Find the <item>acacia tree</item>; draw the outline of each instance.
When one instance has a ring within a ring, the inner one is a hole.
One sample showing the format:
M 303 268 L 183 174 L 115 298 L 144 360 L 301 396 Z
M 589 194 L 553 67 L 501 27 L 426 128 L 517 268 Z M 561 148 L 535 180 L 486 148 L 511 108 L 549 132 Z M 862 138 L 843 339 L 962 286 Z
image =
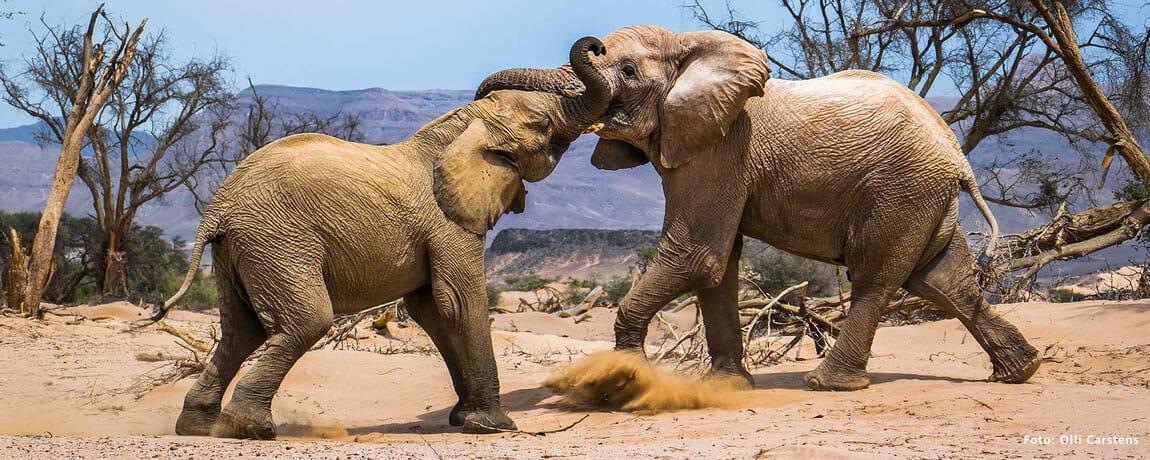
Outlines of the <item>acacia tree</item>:
M 43 293 L 54 267 L 53 253 L 57 230 L 65 204 L 75 178 L 86 133 L 96 120 L 103 107 L 125 76 L 134 57 L 135 49 L 147 20 L 143 19 L 134 32 L 126 23 L 122 32 L 108 19 L 101 4 L 92 14 L 86 29 L 73 28 L 79 47 L 65 58 L 53 54 L 54 46 L 66 43 L 66 39 L 50 27 L 47 36 L 36 36 L 40 54 L 27 60 L 28 67 L 22 74 L 36 85 L 57 90 L 60 97 L 34 102 L 28 91 L 0 68 L 0 79 L 5 91 L 4 100 L 44 122 L 55 135 L 61 151 L 51 188 L 26 267 L 12 267 L 28 273 L 23 302 L 18 308 L 34 317 L 39 316 L 39 308 Z M 68 59 L 67 74 L 55 73 L 62 70 L 32 64 L 39 62 L 49 62 L 60 59 Z M 107 22 L 100 43 L 94 43 L 96 23 L 101 16 Z M 63 75 L 70 77 L 66 86 L 54 79 Z M 54 103 L 57 111 L 42 110 Z
M 167 52 L 165 36 L 161 33 L 144 39 L 130 75 L 113 95 L 106 110 L 104 122 L 91 128 L 88 137 L 94 155 L 80 163 L 79 176 L 91 193 L 101 244 L 96 274 L 102 293 L 107 296 L 127 295 L 125 247 L 137 213 L 142 206 L 182 186 L 203 167 L 219 155 L 226 123 L 216 112 L 225 112 L 233 97 L 226 87 L 227 61 L 220 57 L 175 64 Z
M 979 168 L 987 200 L 1001 205 L 1047 211 L 1066 223 L 1072 220 L 1062 204 L 1076 200 L 1095 203 L 1085 177 L 1101 163 L 1103 179 L 1114 154 L 1122 156 L 1139 182 L 1150 184 L 1150 166 L 1133 133 L 1146 125 L 1127 126 L 1123 114 L 1146 116 L 1150 36 L 1146 24 L 1129 26 L 1102 0 L 1075 1 L 951 0 L 920 2 L 906 0 L 780 0 L 792 22 L 778 33 L 762 34 L 758 23 L 741 18 L 729 2 L 724 17 L 715 18 L 697 2 L 691 8 L 697 20 L 711 27 L 734 33 L 766 50 L 770 64 L 786 78 L 813 78 L 848 69 L 867 69 L 895 77 L 921 96 L 949 90 L 958 94 L 941 116 L 957 133 L 967 155 L 988 139 L 1010 140 L 1012 136 L 1044 129 L 1068 140 L 1083 157 L 1076 166 L 1060 162 L 1038 149 L 1015 153 L 1005 152 L 988 167 Z M 1031 246 L 1007 254 L 1008 259 L 1026 258 L 1030 265 L 1005 262 L 999 266 L 1007 270 L 1027 268 L 1026 280 L 1049 261 L 1076 257 L 1125 241 L 1150 221 L 1150 212 L 1125 212 L 1119 209 L 1114 212 L 1091 213 L 1091 223 L 1100 215 L 1110 216 L 1118 233 L 1103 232 L 1108 238 L 1077 238 L 1066 228 L 1057 232 L 1070 239 L 1019 239 Z M 1080 41 L 1074 30 L 1088 30 Z M 1078 244 L 1072 252 L 1065 249 L 1069 244 Z M 1040 240 L 1049 244 L 1031 245 Z
M 126 296 L 124 279 L 126 238 L 141 207 L 185 184 L 205 163 L 218 154 L 222 124 L 209 113 L 225 110 L 232 97 L 226 87 L 227 60 L 219 57 L 206 60 L 193 59 L 185 63 L 172 62 L 163 32 L 144 38 L 134 59 L 118 66 L 119 78 L 104 87 L 105 108 L 90 111 L 90 122 L 73 132 L 61 122 L 61 114 L 75 109 L 73 94 L 87 75 L 85 54 L 91 47 L 92 22 L 86 34 L 77 27 L 52 27 L 45 24 L 46 35 L 36 36 L 37 54 L 24 60 L 24 71 L 19 74 L 25 83 L 0 72 L 6 92 L 5 101 L 42 121 L 43 130 L 36 137 L 43 144 L 74 144 L 77 153 L 68 171 L 58 171 L 58 177 L 67 176 L 69 190 L 72 178 L 80 177 L 92 196 L 101 249 L 96 262 L 97 284 L 104 295 Z M 108 49 L 123 37 L 109 22 L 96 49 Z M 92 149 L 90 158 L 78 158 L 82 145 Z M 131 41 L 133 51 L 140 38 L 139 28 Z

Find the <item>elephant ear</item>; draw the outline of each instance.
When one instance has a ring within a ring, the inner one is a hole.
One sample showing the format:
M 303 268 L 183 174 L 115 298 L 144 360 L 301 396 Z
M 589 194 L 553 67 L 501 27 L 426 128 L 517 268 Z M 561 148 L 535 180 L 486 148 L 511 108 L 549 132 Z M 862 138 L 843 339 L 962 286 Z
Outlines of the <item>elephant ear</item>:
M 520 213 L 524 211 L 526 190 L 517 170 L 506 162 L 493 144 L 488 128 L 482 120 L 476 119 L 453 141 L 446 148 L 436 161 L 434 167 L 434 192 L 437 203 L 447 217 L 461 227 L 477 235 L 483 235 L 495 225 L 501 215 L 508 212 Z
M 763 86 L 769 77 L 765 53 L 744 40 L 725 32 L 717 31 L 700 31 L 677 34 L 685 53 L 675 80 L 664 101 L 661 113 L 660 161 L 665 168 L 675 168 L 687 163 L 704 147 L 725 136 L 730 125 L 741 111 L 748 97 L 763 95 Z
M 602 138 L 598 141 L 591 158 L 591 163 L 599 169 L 608 170 L 614 170 L 632 168 L 645 164 L 649 161 L 643 151 L 623 141 Z

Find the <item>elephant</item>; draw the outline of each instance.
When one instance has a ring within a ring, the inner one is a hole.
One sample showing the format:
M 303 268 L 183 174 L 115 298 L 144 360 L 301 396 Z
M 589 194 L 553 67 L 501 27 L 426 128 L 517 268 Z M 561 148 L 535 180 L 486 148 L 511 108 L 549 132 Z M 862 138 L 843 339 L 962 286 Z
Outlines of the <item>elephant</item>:
M 572 45 L 571 58 L 585 92 L 563 96 L 539 92 L 497 91 L 433 120 L 407 140 L 389 147 L 353 143 L 314 133 L 284 137 L 252 153 L 227 177 L 204 213 L 194 243 L 191 265 L 179 290 L 159 308 L 154 320 L 160 319 L 186 291 L 195 274 L 205 245 L 210 243 L 219 294 L 220 342 L 202 374 L 186 395 L 176 426 L 177 434 L 269 439 L 277 435 L 270 409 L 273 397 L 292 365 L 332 327 L 334 314 L 354 313 L 397 298 L 431 338 L 446 363 L 459 401 L 450 412 L 449 423 L 473 434 L 516 429 L 499 402 L 499 385 L 487 311 L 484 266 L 485 234 L 504 213 L 524 211 L 526 191 L 522 181 L 537 182 L 550 174 L 569 145 L 607 105 L 607 82 L 590 64 L 589 53 L 603 53 L 602 42 L 589 36 Z M 267 347 L 251 370 L 237 380 L 231 400 L 221 411 L 221 399 L 245 358 L 264 343 Z
M 812 390 L 850 391 L 869 387 L 868 358 L 883 308 L 901 287 L 932 302 L 959 319 L 989 356 L 994 368 L 989 380 L 1020 384 L 1035 374 L 1041 359 L 1019 330 L 989 306 L 977 282 L 971 253 L 957 217 L 959 190 L 966 190 L 991 227 L 990 252 L 998 229 L 953 132 L 924 99 L 887 77 L 867 71 L 852 70 L 803 81 L 770 80 L 764 52 L 740 38 L 721 31 L 674 32 L 655 26 L 628 26 L 602 38 L 610 53 L 592 60 L 609 82 L 612 95 L 591 161 L 599 169 L 614 170 L 651 163 L 661 177 L 666 206 L 661 237 L 653 264 L 621 302 L 615 326 L 616 349 L 641 351 L 651 317 L 669 301 L 689 291 L 697 292 L 713 371 L 742 376 L 754 384 L 744 365 L 737 307 L 738 265 L 744 235 L 797 255 L 848 268 L 853 303 L 838 339 L 825 359 L 803 379 Z M 491 75 L 479 90 L 516 88 L 562 93 L 580 86 L 569 65 L 551 69 L 510 69 Z M 546 82 L 522 87 L 507 82 Z

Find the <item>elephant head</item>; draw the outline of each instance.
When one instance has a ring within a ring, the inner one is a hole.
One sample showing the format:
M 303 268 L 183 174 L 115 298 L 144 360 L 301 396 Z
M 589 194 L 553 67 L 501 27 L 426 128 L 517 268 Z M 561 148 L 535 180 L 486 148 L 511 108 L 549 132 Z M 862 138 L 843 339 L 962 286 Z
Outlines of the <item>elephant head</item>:
M 610 87 L 610 104 L 601 118 L 603 126 L 598 132 L 601 138 L 592 157 L 593 164 L 602 169 L 623 169 L 654 161 L 664 168 L 671 169 L 687 163 L 701 150 L 698 146 L 710 144 L 724 136 L 748 98 L 763 95 L 763 86 L 769 77 L 765 53 L 739 37 L 720 31 L 699 31 L 676 34 L 666 29 L 654 26 L 629 26 L 605 36 L 602 42 L 610 52 L 593 60 Z M 480 93 L 491 88 L 511 88 L 550 92 L 569 93 L 579 88 L 574 58 L 571 65 L 552 69 L 512 69 L 493 75 L 480 88 Z
M 488 77 L 477 93 L 476 101 L 461 109 L 467 116 L 467 126 L 444 150 L 435 165 L 435 190 L 437 202 L 450 219 L 473 233 L 482 234 L 493 227 L 500 216 L 508 212 L 524 212 L 526 191 L 521 181 L 535 182 L 547 177 L 554 169 L 569 146 L 593 122 L 604 113 L 610 98 L 610 88 L 605 78 L 591 63 L 589 52 L 601 56 L 605 51 L 602 42 L 595 37 L 584 37 L 573 44 L 570 53 L 572 64 L 568 68 L 575 83 L 586 90 L 579 93 L 553 94 L 546 92 L 514 90 L 531 85 L 529 81 Z M 428 125 L 456 116 L 451 112 Z

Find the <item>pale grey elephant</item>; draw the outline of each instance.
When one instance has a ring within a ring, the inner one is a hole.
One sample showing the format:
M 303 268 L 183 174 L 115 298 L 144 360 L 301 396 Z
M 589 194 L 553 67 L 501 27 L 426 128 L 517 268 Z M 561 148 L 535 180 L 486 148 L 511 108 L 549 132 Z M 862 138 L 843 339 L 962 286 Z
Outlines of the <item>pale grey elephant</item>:
M 605 109 L 608 86 L 589 63 L 588 52 L 602 53 L 602 43 L 589 36 L 575 43 L 571 52 L 574 70 L 588 89 L 581 95 L 561 96 L 537 92 L 498 91 L 432 121 L 405 142 L 389 146 L 356 144 L 317 134 L 295 135 L 274 142 L 247 157 L 222 185 L 205 212 L 195 240 L 191 267 L 181 290 L 164 304 L 157 320 L 178 300 L 190 283 L 205 245 L 212 244 L 221 318 L 220 344 L 186 399 L 175 429 L 179 434 L 268 439 L 277 436 L 270 410 L 273 396 L 295 361 L 331 328 L 335 313 L 351 313 L 402 297 L 409 313 L 427 331 L 447 364 L 459 401 L 450 413 L 449 423 L 476 434 L 516 428 L 499 403 L 499 383 L 492 349 L 485 293 L 484 235 L 505 212 L 523 212 L 526 192 L 522 181 L 539 181 L 551 173 L 570 143 Z M 248 373 L 237 381 L 231 402 L 221 410 L 221 397 L 246 357 L 265 342 L 268 347 Z
M 641 349 L 651 317 L 670 300 L 693 289 L 698 292 L 713 369 L 750 377 L 743 365 L 737 306 L 737 268 L 744 234 L 798 255 L 847 267 L 852 281 L 852 306 L 842 331 L 826 360 L 804 378 L 807 386 L 817 390 L 854 390 L 868 387 L 867 361 L 882 309 L 900 287 L 932 301 L 961 320 L 991 358 L 994 381 L 1025 382 L 1037 369 L 1041 360 L 1016 327 L 990 308 L 975 280 L 971 254 L 957 218 L 959 188 L 969 192 L 996 235 L 998 227 L 978 191 L 972 172 L 951 130 L 922 98 L 890 79 L 870 72 L 850 71 L 807 81 L 769 80 L 764 52 L 735 36 L 717 31 L 674 33 L 655 26 L 626 27 L 603 38 L 609 54 L 592 60 L 610 82 L 612 97 L 591 162 L 601 169 L 629 168 L 650 162 L 661 177 L 667 205 L 657 258 L 621 303 L 615 328 L 617 349 Z M 480 89 L 514 88 L 561 92 L 580 87 L 569 66 L 552 69 L 512 69 L 493 75 Z M 509 82 L 541 82 L 525 88 Z

